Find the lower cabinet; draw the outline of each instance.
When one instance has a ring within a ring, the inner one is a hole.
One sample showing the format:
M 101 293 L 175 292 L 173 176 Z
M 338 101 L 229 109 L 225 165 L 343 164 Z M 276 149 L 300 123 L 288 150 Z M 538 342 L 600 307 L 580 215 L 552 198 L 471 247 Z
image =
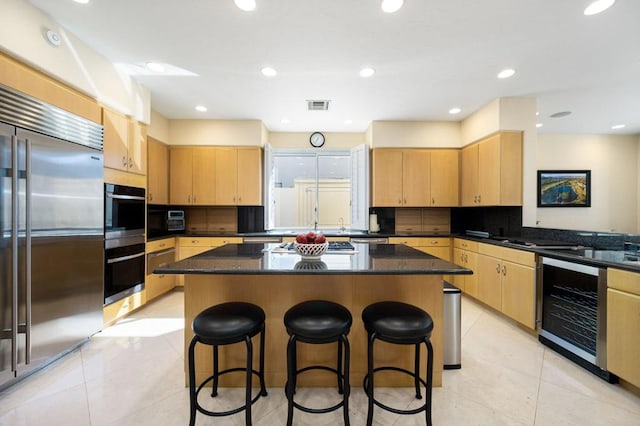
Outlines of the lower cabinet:
M 147 274 L 145 279 L 146 301 L 150 301 L 172 290 L 175 286 L 176 280 L 176 276 L 171 274 L 165 274 L 159 275 L 151 273 L 156 267 L 160 267 L 175 261 L 175 237 L 168 238 L 147 242 L 146 248 L 147 258 Z
M 473 271 L 473 275 L 454 275 L 452 283 L 459 288 L 465 293 L 476 298 L 478 297 L 478 281 L 477 277 L 478 263 L 478 255 L 477 251 L 478 243 L 473 241 L 459 239 L 455 238 L 453 246 L 453 255 L 451 261 L 456 264 L 464 267 Z
M 146 303 L 146 289 L 108 305 L 103 308 L 103 324 L 106 326 L 113 324 L 115 321 L 142 306 Z
M 442 259 L 449 261 L 451 260 L 451 255 L 450 238 L 432 237 L 389 237 L 389 244 L 404 244 Z
M 478 244 L 478 285 L 477 298 L 481 301 L 531 329 L 535 329 L 536 302 L 535 273 L 535 253 L 488 244 Z
M 178 237 L 177 240 L 176 261 L 185 259 L 226 244 L 233 243 L 242 243 L 242 237 Z M 177 278 L 176 283 L 177 286 L 184 286 L 184 275 L 176 275 Z
M 607 369 L 621 378 L 637 387 L 640 387 L 640 362 L 638 362 L 638 354 L 640 350 L 640 274 L 626 271 L 609 268 L 607 274 Z

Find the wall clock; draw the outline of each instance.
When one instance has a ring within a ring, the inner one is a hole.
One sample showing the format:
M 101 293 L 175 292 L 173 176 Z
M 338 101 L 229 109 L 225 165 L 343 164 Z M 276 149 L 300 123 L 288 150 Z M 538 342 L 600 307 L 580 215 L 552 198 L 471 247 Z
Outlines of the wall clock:
M 310 143 L 312 146 L 317 148 L 323 146 L 325 142 L 325 136 L 320 132 L 315 132 L 311 134 L 310 139 Z

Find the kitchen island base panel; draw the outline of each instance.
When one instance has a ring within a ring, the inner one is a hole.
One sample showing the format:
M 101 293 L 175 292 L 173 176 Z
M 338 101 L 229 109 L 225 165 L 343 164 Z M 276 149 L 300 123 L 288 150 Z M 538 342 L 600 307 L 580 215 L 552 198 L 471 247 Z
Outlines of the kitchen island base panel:
M 351 364 L 350 381 L 356 386 L 361 383 L 367 368 L 367 334 L 361 319 L 361 312 L 367 305 L 384 300 L 405 302 L 422 308 L 432 316 L 435 326 L 431 339 L 434 349 L 434 386 L 442 386 L 442 322 L 443 300 L 442 275 L 380 275 L 362 274 L 342 275 L 324 274 L 320 275 L 236 274 L 185 274 L 185 317 L 185 354 L 193 335 L 191 325 L 194 317 L 203 310 L 216 304 L 233 301 L 242 301 L 256 304 L 264 309 L 266 316 L 265 377 L 267 387 L 284 387 L 286 380 L 286 348 L 289 337 L 283 323 L 284 314 L 292 306 L 306 300 L 321 299 L 339 303 L 349 309 L 354 318 L 353 325 L 348 336 L 351 346 Z M 375 348 L 376 364 L 397 366 L 409 370 L 413 369 L 414 345 L 396 345 L 380 342 Z M 335 345 L 314 345 L 300 344 L 298 348 L 299 367 L 315 364 L 336 364 L 336 351 Z M 246 356 L 244 344 L 220 347 L 220 370 L 244 365 Z M 299 375 L 298 384 L 302 387 L 316 386 L 327 387 L 335 386 L 335 375 L 320 371 L 309 371 Z M 212 352 L 210 347 L 196 347 L 196 380 L 199 382 L 212 374 Z M 411 377 L 398 377 L 392 374 L 380 374 L 376 379 L 376 386 L 414 386 Z M 244 375 L 231 375 L 222 378 L 220 386 L 244 387 Z M 425 350 L 421 347 L 421 363 L 427 362 Z M 185 383 L 188 369 L 185 360 Z M 259 361 L 254 354 L 254 363 Z

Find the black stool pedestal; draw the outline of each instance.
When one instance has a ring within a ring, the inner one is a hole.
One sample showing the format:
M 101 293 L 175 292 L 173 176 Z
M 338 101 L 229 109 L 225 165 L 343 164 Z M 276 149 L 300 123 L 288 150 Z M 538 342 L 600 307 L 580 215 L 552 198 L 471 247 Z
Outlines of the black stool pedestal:
M 363 310 L 362 317 L 368 336 L 368 370 L 363 382 L 363 386 L 368 399 L 367 426 L 372 426 L 374 405 L 391 412 L 402 415 L 410 415 L 425 412 L 427 426 L 432 426 L 431 411 L 433 363 L 433 349 L 430 339 L 433 328 L 433 321 L 429 314 L 417 307 L 406 303 L 388 301 L 371 304 Z M 402 410 L 387 406 L 376 400 L 374 394 L 374 374 L 379 371 L 396 371 L 413 376 L 416 395 L 416 399 L 422 399 L 421 384 L 425 387 L 425 404 L 415 409 L 409 410 Z M 376 339 L 389 343 L 415 346 L 415 362 L 413 371 L 391 366 L 383 366 L 374 368 L 373 352 Z M 427 352 L 426 381 L 420 377 L 420 346 L 424 342 Z
M 203 311 L 194 318 L 192 326 L 195 335 L 190 344 L 188 353 L 190 400 L 190 425 L 194 426 L 197 411 L 209 416 L 219 417 L 231 415 L 245 410 L 246 425 L 251 425 L 251 406 L 262 396 L 266 396 L 267 392 L 264 380 L 265 315 L 264 311 L 259 307 L 250 303 L 238 302 L 230 302 L 213 306 Z M 246 377 L 244 405 L 235 409 L 221 412 L 208 411 L 198 403 L 198 395 L 205 385 L 212 381 L 212 397 L 216 397 L 218 393 L 218 385 L 219 377 L 225 374 L 244 370 Z M 245 342 L 247 349 L 247 359 L 245 367 L 232 368 L 220 371 L 218 367 L 218 346 Z M 195 378 L 195 347 L 197 343 L 213 346 L 213 374 L 196 387 Z M 259 370 L 253 370 L 253 346 L 251 338 L 260 333 L 260 339 Z M 252 399 L 252 375 L 258 376 L 260 383 L 260 392 Z
M 348 401 L 350 393 L 349 375 L 350 355 L 350 346 L 347 338 L 352 322 L 352 317 L 349 311 L 341 305 L 327 301 L 316 300 L 303 302 L 289 309 L 285 314 L 284 321 L 288 333 L 290 337 L 287 347 L 287 381 L 285 388 L 288 404 L 287 426 L 292 426 L 294 408 L 310 413 L 327 413 L 343 407 L 345 425 L 349 426 Z M 330 371 L 336 374 L 337 380 L 338 392 L 343 395 L 342 401 L 332 407 L 317 409 L 305 407 L 295 402 L 294 397 L 298 374 L 314 369 Z M 335 369 L 330 367 L 319 365 L 308 366 L 298 370 L 297 365 L 297 342 L 312 344 L 323 344 L 337 342 L 338 346 L 337 365 Z

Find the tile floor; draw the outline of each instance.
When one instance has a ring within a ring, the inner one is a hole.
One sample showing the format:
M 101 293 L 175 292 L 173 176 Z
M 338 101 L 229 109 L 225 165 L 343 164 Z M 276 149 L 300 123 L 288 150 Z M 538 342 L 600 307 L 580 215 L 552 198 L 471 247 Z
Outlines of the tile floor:
M 22 426 L 87 425 L 99 426 L 146 425 L 186 425 L 188 421 L 188 392 L 184 386 L 182 349 L 183 345 L 182 292 L 173 292 L 93 337 L 89 343 L 42 371 L 0 394 L 0 425 Z M 463 369 L 444 371 L 444 387 L 433 389 L 433 421 L 437 425 L 640 425 L 640 398 L 615 385 L 608 384 L 544 347 L 532 336 L 471 300 L 463 297 Z M 286 401 L 282 388 L 272 388 L 269 394 L 254 405 L 253 416 L 255 425 L 285 425 Z M 338 397 L 334 389 L 302 389 L 296 394 L 299 401 L 315 407 L 327 406 Z M 408 389 L 383 388 L 377 391 L 380 399 L 399 408 L 418 405 Z M 296 411 L 294 417 L 295 425 L 342 425 L 341 411 L 322 415 L 312 415 Z M 374 419 L 375 425 L 424 425 L 424 415 L 399 416 L 376 409 Z M 365 425 L 366 401 L 360 387 L 354 387 L 350 401 L 351 425 Z M 214 419 L 198 414 L 197 425 L 241 425 L 244 421 L 244 412 L 226 418 Z M 229 406 L 242 398 L 240 389 L 224 389 L 218 404 Z

